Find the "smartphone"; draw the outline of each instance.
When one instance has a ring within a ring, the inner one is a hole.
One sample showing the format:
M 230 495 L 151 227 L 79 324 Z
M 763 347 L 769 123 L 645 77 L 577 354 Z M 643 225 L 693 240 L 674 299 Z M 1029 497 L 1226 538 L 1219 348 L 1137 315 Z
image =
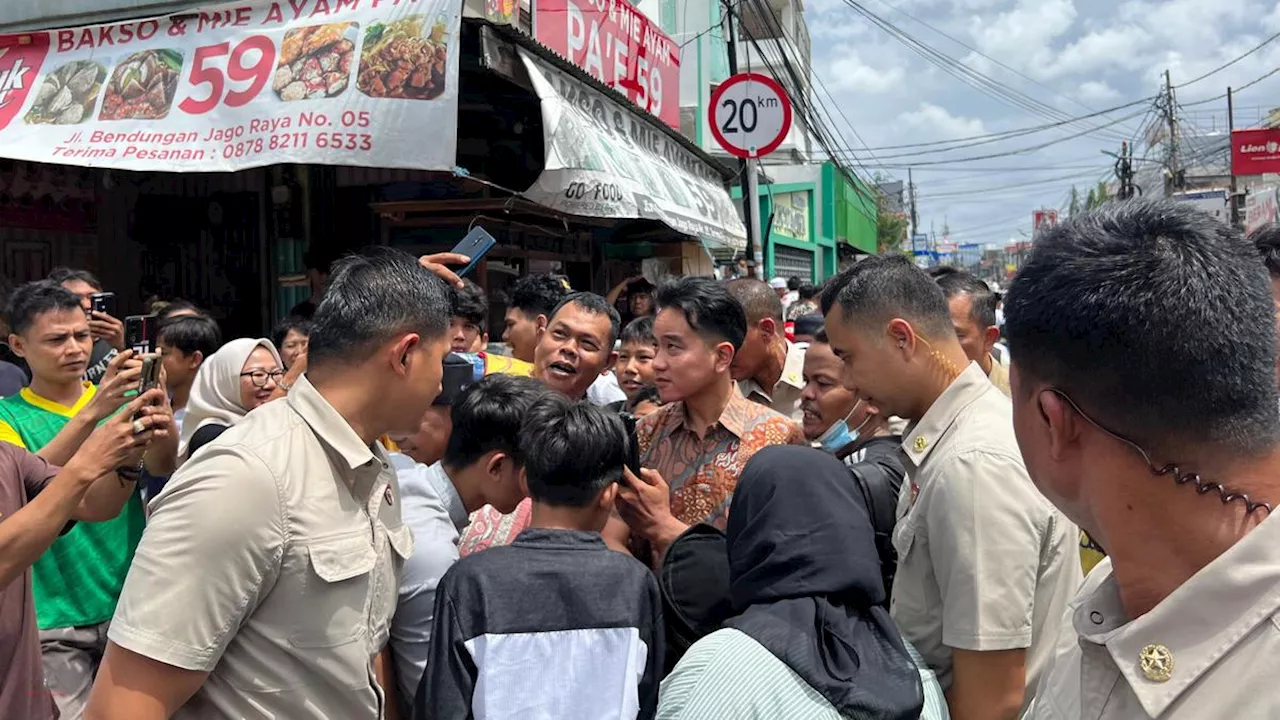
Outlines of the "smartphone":
M 628 439 L 627 456 L 626 465 L 638 479 L 640 475 L 640 467 L 639 452 L 637 430 L 637 420 L 635 416 L 629 413 L 620 413 Z
M 116 297 L 114 293 L 110 292 L 105 292 L 101 293 L 95 293 L 90 296 L 91 304 L 91 312 L 97 312 L 106 314 L 114 317 L 117 310 Z
M 125 346 L 140 355 L 151 354 L 155 349 L 155 315 L 134 315 L 125 318 Z
M 451 406 L 458 400 L 462 393 L 475 380 L 476 366 L 471 360 L 476 356 L 450 353 L 444 357 L 441 390 L 433 404 L 439 406 Z
M 450 252 L 468 256 L 470 260 L 468 264 L 455 272 L 460 277 L 466 276 L 484 257 L 497 243 L 493 236 L 481 227 L 477 226 L 472 229 Z
M 140 395 L 158 386 L 161 364 L 161 356 L 152 354 L 143 358 L 138 391 Z

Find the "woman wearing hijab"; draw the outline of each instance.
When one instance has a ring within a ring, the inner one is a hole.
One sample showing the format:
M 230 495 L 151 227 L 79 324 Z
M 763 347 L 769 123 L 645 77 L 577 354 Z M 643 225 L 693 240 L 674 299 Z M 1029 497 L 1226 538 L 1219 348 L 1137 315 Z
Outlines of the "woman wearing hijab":
M 701 525 L 690 529 L 667 552 L 660 575 L 669 623 L 669 645 L 712 631 L 693 643 L 661 686 L 659 720 L 773 720 L 777 718 L 804 718 L 808 720 L 944 720 L 949 716 L 940 686 L 907 645 L 888 613 L 873 532 L 866 509 L 844 466 L 832 456 L 809 448 L 778 446 L 760 451 L 746 466 L 732 500 L 725 534 Z
M 180 437 L 179 458 L 188 459 L 201 447 L 217 437 L 250 411 L 271 399 L 285 374 L 279 354 L 271 341 L 263 338 L 241 338 L 229 342 L 209 357 L 199 369 L 193 385 Z

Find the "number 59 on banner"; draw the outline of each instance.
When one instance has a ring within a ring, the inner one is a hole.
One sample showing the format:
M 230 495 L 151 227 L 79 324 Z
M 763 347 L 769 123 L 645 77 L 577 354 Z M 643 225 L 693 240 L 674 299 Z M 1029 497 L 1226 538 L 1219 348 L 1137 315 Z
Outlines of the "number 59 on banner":
M 250 102 L 258 95 L 271 79 L 276 59 L 276 49 L 271 39 L 263 35 L 255 35 L 244 39 L 232 48 L 230 42 L 196 48 L 188 79 L 193 88 L 207 87 L 207 96 L 197 99 L 198 89 L 179 103 L 179 108 L 186 113 L 196 115 L 212 111 L 220 102 L 229 107 L 240 107 Z M 228 90 L 228 81 L 232 82 L 232 88 Z M 225 63 L 220 60 L 229 54 Z

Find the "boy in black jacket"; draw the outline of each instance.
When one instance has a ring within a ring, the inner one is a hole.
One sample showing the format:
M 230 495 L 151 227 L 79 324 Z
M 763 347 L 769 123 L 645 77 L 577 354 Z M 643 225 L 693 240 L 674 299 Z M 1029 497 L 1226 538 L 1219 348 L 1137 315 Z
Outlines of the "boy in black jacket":
M 599 534 L 612 510 L 629 442 L 620 418 L 602 409 L 553 394 L 533 405 L 520 433 L 526 486 L 533 501 L 532 524 L 510 546 L 492 548 L 464 558 L 447 571 L 437 589 L 431 658 L 416 696 L 414 718 L 473 719 L 652 718 L 656 711 L 663 653 L 662 607 L 656 580 L 643 565 L 630 556 L 607 549 Z

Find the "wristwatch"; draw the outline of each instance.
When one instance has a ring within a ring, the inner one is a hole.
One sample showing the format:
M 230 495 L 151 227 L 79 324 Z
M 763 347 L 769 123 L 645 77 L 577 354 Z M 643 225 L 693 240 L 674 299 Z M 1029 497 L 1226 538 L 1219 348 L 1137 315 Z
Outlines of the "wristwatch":
M 125 467 L 119 467 L 115 471 L 120 481 L 122 486 L 127 482 L 132 482 L 137 483 L 141 477 L 141 472 L 139 468 Z

